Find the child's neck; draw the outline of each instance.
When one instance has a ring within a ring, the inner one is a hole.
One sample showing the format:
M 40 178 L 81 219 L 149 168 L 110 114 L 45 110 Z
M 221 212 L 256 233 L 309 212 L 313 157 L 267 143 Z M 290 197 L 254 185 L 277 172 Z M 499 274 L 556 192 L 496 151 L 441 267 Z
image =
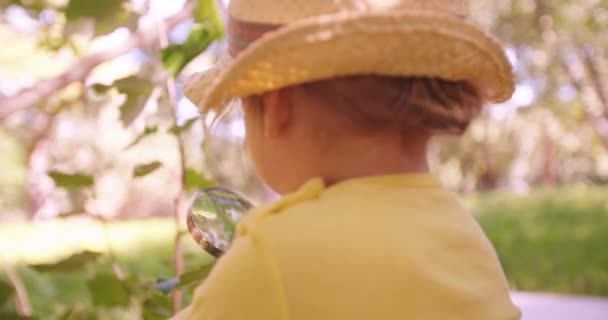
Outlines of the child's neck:
M 353 139 L 337 141 L 327 145 L 326 151 L 322 154 L 319 162 L 321 175 L 325 181 L 329 185 L 345 180 L 359 177 L 414 173 L 428 173 L 427 150 L 428 137 L 418 136 L 409 136 L 395 139 Z

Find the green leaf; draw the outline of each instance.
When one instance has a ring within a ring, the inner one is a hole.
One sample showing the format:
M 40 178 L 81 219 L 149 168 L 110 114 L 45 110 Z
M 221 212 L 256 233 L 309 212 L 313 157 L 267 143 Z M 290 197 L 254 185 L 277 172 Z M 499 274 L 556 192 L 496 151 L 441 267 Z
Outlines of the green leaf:
M 128 145 L 123 150 L 127 150 L 138 144 L 140 142 L 145 138 L 149 136 L 158 132 L 158 126 L 146 126 L 145 131 L 140 134 Z
M 184 187 L 188 190 L 199 190 L 211 187 L 215 185 L 214 181 L 204 178 L 199 172 L 192 168 L 187 168 L 184 175 Z
M 138 14 L 121 9 L 121 10 L 116 13 L 116 15 L 103 19 L 97 19 L 95 22 L 95 35 L 99 36 L 111 33 L 119 28 L 124 27 L 132 31 L 136 30 L 138 21 L 140 16 Z
M 122 8 L 122 0 L 106 0 L 102 1 L 96 0 L 70 0 L 65 10 L 66 18 L 69 20 L 73 20 L 81 18 L 104 18 L 115 15 Z
M 154 84 L 147 80 L 141 78 L 135 75 L 115 81 L 113 85 L 115 86 L 120 93 L 126 95 L 126 99 L 120 110 L 120 118 L 126 128 L 141 114 L 154 88 Z
M 160 279 L 153 287 L 166 294 L 170 294 L 173 290 L 185 287 L 193 284 L 197 284 L 204 280 L 213 268 L 214 263 L 210 263 L 195 268 L 182 274 L 179 278 Z
M 219 14 L 218 9 L 214 0 L 197 0 L 197 6 L 193 14 L 195 22 L 202 23 L 208 23 L 212 25 L 219 33 L 221 38 L 223 36 L 224 28 L 223 22 Z
M 81 305 L 76 305 L 76 306 L 69 308 L 62 313 L 58 317 L 59 320 L 98 320 L 99 316 L 93 308 L 88 307 Z
M 87 215 L 87 212 L 84 210 L 86 209 L 78 209 L 74 210 L 63 212 L 57 215 L 57 218 L 67 218 L 77 216 L 83 216 Z
M 5 320 L 32 320 L 36 319 L 32 317 L 24 317 L 20 315 L 15 312 L 11 311 L 0 311 L 0 319 Z
M 224 33 L 224 27 L 221 19 L 218 13 L 214 0 L 198 0 L 196 9 L 193 15 L 196 23 L 193 27 L 189 36 L 185 43 L 178 45 L 173 45 L 169 46 L 162 51 L 162 60 L 167 69 L 175 76 L 179 74 L 187 64 L 201 53 L 207 49 L 210 44 L 214 41 L 222 38 Z
M 98 94 L 102 94 L 106 93 L 113 88 L 112 87 L 112 86 L 111 86 L 98 83 L 94 84 L 90 87 L 94 92 Z
M 180 280 L 177 288 L 179 288 L 200 282 L 207 277 L 214 265 L 214 263 L 208 263 L 183 274 L 179 278 Z
M 4 281 L 0 280 L 0 310 L 4 304 L 5 305 L 12 296 L 14 294 L 14 290 L 12 286 L 8 283 Z
M 146 127 L 143 133 L 145 135 L 150 135 L 156 133 L 158 130 L 158 126 L 146 126 Z
M 68 24 L 83 19 L 93 19 L 95 22 L 95 30 L 96 35 L 100 35 L 109 33 L 120 27 L 128 24 L 133 14 L 127 11 L 123 6 L 123 0 L 106 0 L 102 1 L 96 0 L 70 0 L 65 10 L 66 17 Z
M 173 135 L 178 135 L 191 129 L 191 128 L 200 118 L 197 118 L 199 117 L 188 120 L 187 122 L 180 126 L 174 126 L 170 129 L 170 133 L 175 134 Z
M 185 43 L 177 45 L 173 45 L 169 46 L 162 51 L 162 60 L 165 66 L 172 75 L 175 76 L 179 74 L 187 64 L 204 51 L 214 40 L 218 39 L 218 34 L 207 25 L 195 25 Z
M 38 15 L 42 11 L 46 9 L 56 9 L 56 4 L 52 1 L 50 2 L 46 0 L 0 0 L 0 10 L 4 10 L 8 7 L 12 5 L 17 5 L 29 11 L 33 11 L 34 14 Z M 0 317 L 1 320 L 5 318 Z M 34 18 L 36 17 L 31 17 Z
M 134 178 L 143 177 L 155 171 L 161 167 L 162 163 L 158 161 L 153 162 L 136 166 L 133 171 L 133 176 Z
M 172 315 L 172 302 L 169 296 L 156 293 L 153 293 L 150 298 L 146 299 L 143 304 L 143 319 L 148 320 L 164 320 L 170 318 Z
M 77 253 L 65 259 L 59 261 L 55 263 L 48 264 L 44 264 L 30 265 L 30 267 L 40 272 L 73 272 L 82 271 L 88 264 L 96 261 L 101 255 L 100 253 L 89 251 L 82 251 L 84 252 Z
M 113 307 L 121 306 L 123 307 L 129 305 L 130 296 L 126 287 L 115 275 L 110 272 L 100 272 L 86 282 L 93 301 L 94 306 Z
M 73 190 L 92 186 L 94 183 L 94 178 L 90 175 L 82 174 L 80 173 L 70 174 L 57 171 L 50 171 L 48 174 L 49 176 L 54 182 L 57 187 L 69 190 Z
M 152 87 L 144 92 L 125 92 L 127 96 L 125 103 L 121 106 L 120 111 L 120 118 L 123 123 L 126 127 L 128 126 L 140 115 L 144 108 L 152 91 Z

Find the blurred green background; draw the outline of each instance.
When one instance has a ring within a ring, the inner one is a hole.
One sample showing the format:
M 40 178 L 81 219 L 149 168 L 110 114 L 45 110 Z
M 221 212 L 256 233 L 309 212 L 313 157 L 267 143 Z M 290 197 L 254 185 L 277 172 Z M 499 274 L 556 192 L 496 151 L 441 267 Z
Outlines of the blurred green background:
M 223 26 L 228 1 L 198 0 L 0 0 L 0 258 L 0 318 L 81 319 L 164 319 L 178 307 L 188 303 L 193 284 L 203 277 L 213 260 L 199 249 L 185 233 L 184 215 L 195 190 L 216 184 L 227 185 L 247 193 L 260 204 L 275 198 L 257 179 L 244 153 L 242 123 L 237 113 L 223 118 L 210 134 L 204 128 L 216 115 L 200 118 L 195 107 L 182 96 L 181 82 L 191 74 L 209 67 L 224 53 Z M 600 33 L 608 28 L 608 0 L 470 0 L 473 18 L 503 41 L 517 77 L 517 90 L 510 102 L 489 106 L 461 139 L 436 138 L 429 155 L 433 170 L 448 188 L 461 194 L 495 246 L 514 290 L 608 296 L 608 116 L 608 38 Z M 180 285 L 182 289 L 166 295 L 153 286 L 161 279 L 159 287 Z

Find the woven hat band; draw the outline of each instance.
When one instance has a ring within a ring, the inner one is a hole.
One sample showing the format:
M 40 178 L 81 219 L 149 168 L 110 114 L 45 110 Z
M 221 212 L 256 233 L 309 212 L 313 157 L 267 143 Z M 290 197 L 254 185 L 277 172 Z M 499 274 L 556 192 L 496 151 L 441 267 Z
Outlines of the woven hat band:
M 229 52 L 232 57 L 236 57 L 241 52 L 247 48 L 248 46 L 268 32 L 274 31 L 282 26 L 278 24 L 267 24 L 242 21 L 230 16 L 228 24 L 228 40 Z
M 238 56 L 243 51 L 253 43 L 267 33 L 274 31 L 286 25 L 283 24 L 275 24 L 255 22 L 250 22 L 241 20 L 232 16 L 230 16 L 228 20 L 228 33 L 227 37 L 228 41 L 228 53 L 234 58 Z M 468 19 L 467 14 L 451 13 L 452 16 L 466 20 Z
M 228 9 L 230 16 L 241 20 L 262 23 L 287 25 L 304 19 L 326 15 L 332 15 L 350 13 L 369 13 L 407 11 L 415 11 L 420 10 L 438 12 L 457 15 L 468 15 L 468 0 L 231 0 Z

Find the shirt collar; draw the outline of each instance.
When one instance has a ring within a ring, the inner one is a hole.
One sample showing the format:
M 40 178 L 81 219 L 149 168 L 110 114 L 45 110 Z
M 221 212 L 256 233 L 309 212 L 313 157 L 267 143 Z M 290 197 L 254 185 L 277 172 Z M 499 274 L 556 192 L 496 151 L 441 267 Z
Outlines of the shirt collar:
M 328 195 L 344 190 L 357 185 L 367 185 L 371 184 L 405 188 L 440 188 L 441 185 L 437 178 L 430 174 L 396 174 L 394 175 L 370 176 L 348 179 L 326 187 L 324 181 L 320 178 L 315 178 L 302 185 L 296 192 L 283 196 L 281 199 L 254 209 L 247 214 L 244 219 L 244 223 L 240 223 L 237 229 L 237 233 L 243 235 L 246 231 L 246 226 L 254 221 L 266 216 L 274 214 L 284 209 L 295 205 L 299 203 L 315 199 L 323 194 Z

